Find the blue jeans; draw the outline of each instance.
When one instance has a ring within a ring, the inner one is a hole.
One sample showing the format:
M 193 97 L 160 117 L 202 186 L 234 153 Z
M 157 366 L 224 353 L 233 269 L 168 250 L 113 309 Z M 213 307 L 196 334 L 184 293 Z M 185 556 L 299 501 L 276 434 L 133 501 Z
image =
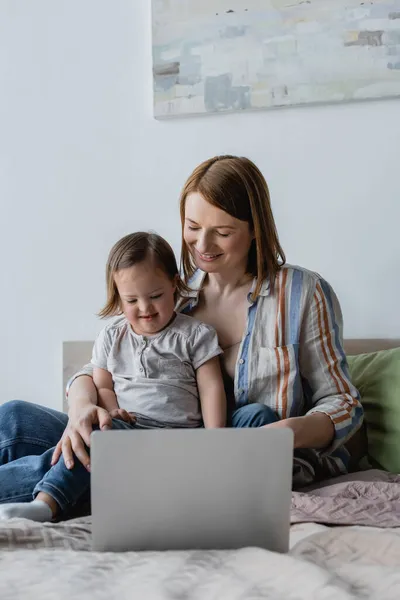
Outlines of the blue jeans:
M 90 474 L 77 459 L 72 471 L 66 467 L 62 456 L 56 465 L 51 466 L 51 460 L 54 449 L 61 437 L 68 422 L 68 415 L 39 405 L 21 401 L 12 401 L 0 406 L 0 503 L 15 502 L 29 502 L 41 491 L 47 493 L 53 497 L 61 508 L 61 514 L 68 513 L 82 498 L 87 499 L 90 486 Z M 132 425 L 113 418 L 112 429 L 133 429 Z
M 236 428 L 258 427 L 275 422 L 279 419 L 276 414 L 271 408 L 266 405 L 258 403 L 250 403 L 234 410 L 228 419 L 228 426 Z
M 53 497 L 61 508 L 61 515 L 68 514 L 80 501 L 87 500 L 90 488 L 90 474 L 78 460 L 72 470 L 67 470 L 62 456 L 56 465 L 51 466 L 51 458 L 55 447 L 63 433 L 68 421 L 68 415 L 39 405 L 21 401 L 12 401 L 0 406 L 0 503 L 15 502 L 29 502 L 41 491 L 47 493 Z M 271 409 L 261 404 L 252 404 L 236 409 L 231 416 L 230 423 L 232 427 L 258 427 L 278 419 Z M 113 419 L 112 429 L 134 429 L 135 427 L 122 421 Z

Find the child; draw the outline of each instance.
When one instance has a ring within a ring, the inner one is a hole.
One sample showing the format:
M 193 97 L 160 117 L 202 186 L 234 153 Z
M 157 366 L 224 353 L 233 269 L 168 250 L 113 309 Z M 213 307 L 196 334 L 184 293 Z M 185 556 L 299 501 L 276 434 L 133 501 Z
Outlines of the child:
M 112 248 L 107 265 L 107 302 L 100 316 L 121 315 L 103 329 L 95 343 L 93 351 L 94 380 L 98 388 L 99 403 L 114 415 L 113 429 L 202 427 L 224 427 L 226 419 L 226 401 L 218 357 L 222 352 L 218 344 L 216 332 L 213 328 L 185 315 L 174 313 L 175 298 L 185 287 L 179 276 L 174 254 L 167 242 L 155 234 L 136 233 L 125 237 Z M 38 473 L 38 481 L 33 491 L 34 500 L 1 504 L 0 509 L 0 520 L 17 517 L 46 522 L 66 512 L 80 500 L 89 489 L 90 473 L 78 460 L 71 471 L 61 460 L 51 466 L 52 448 L 38 456 L 31 457 L 32 469 Z M 129 425 L 118 418 L 124 410 L 134 414 Z M 14 461 L 15 468 L 28 469 L 22 457 L 20 466 Z
M 226 419 L 226 401 L 218 354 L 222 353 L 214 329 L 184 314 L 175 313 L 174 308 L 178 293 L 184 291 L 185 287 L 179 275 L 173 250 L 165 240 L 156 234 L 139 232 L 126 236 L 116 243 L 110 253 L 106 269 L 107 289 L 107 303 L 100 313 L 101 317 L 121 315 L 102 330 L 94 345 L 92 359 L 94 369 L 93 378 L 98 391 L 99 405 L 108 410 L 114 418 L 119 418 L 122 409 L 133 414 L 136 426 L 149 428 L 166 427 L 224 427 Z

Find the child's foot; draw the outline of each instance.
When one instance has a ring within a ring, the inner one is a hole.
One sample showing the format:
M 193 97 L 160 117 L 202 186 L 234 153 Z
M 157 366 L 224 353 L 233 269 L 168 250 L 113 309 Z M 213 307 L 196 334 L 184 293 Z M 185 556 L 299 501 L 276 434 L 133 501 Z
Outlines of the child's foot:
M 7 520 L 13 518 L 24 518 L 39 522 L 51 521 L 53 517 L 52 510 L 44 501 L 39 500 L 35 500 L 28 503 L 14 503 L 0 504 L 0 520 Z

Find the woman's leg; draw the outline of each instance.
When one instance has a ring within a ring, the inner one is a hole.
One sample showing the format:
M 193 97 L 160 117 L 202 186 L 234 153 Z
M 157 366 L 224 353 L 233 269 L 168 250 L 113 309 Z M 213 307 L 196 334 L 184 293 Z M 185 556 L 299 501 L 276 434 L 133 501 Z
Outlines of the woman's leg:
M 279 419 L 276 414 L 269 406 L 259 403 L 252 403 L 236 409 L 232 413 L 228 423 L 230 427 L 238 428 L 259 427 L 275 422 Z
M 35 486 L 43 477 L 48 470 L 51 450 L 61 438 L 68 420 L 68 415 L 32 403 L 20 401 L 12 401 L 0 406 L 0 504 L 14 501 L 23 502 L 29 502 L 32 498 L 32 493 Z
M 51 459 L 54 450 L 54 446 L 39 456 L 31 456 L 20 458 L 0 467 L 0 503 L 7 503 L 0 506 L 0 519 L 5 519 L 13 517 L 23 517 L 35 520 L 51 520 L 53 515 L 48 506 L 43 506 L 43 502 L 31 501 L 40 493 L 50 496 L 55 502 L 58 508 L 57 515 L 66 515 L 82 498 L 86 498 L 90 485 L 90 474 L 82 464 L 77 460 L 73 469 L 67 470 L 62 456 L 55 465 L 51 467 Z M 113 418 L 112 429 L 133 429 L 134 426 L 122 421 Z M 28 473 L 28 483 L 26 486 L 21 479 L 21 473 Z M 14 484 L 16 479 L 18 485 Z M 5 483 L 3 487 L 3 478 Z
M 0 466 L 20 458 L 32 455 L 39 455 L 56 445 L 63 433 L 68 421 L 68 415 L 36 404 L 17 400 L 0 405 Z

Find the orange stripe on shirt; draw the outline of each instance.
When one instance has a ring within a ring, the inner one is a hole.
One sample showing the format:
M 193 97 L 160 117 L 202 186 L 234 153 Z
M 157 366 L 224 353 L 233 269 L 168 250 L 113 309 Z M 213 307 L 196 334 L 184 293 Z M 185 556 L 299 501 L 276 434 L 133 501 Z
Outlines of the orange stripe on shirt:
M 287 418 L 288 392 L 288 388 L 290 369 L 290 365 L 289 352 L 287 346 L 282 347 L 284 366 L 284 373 L 282 391 L 282 417 L 283 419 Z
M 334 414 L 330 415 L 335 425 L 345 421 L 348 421 L 349 417 L 349 415 L 347 411 L 345 415 L 337 416 L 337 418 Z M 347 410 L 349 409 L 348 405 L 346 409 L 343 410 Z
M 275 348 L 275 352 L 277 363 L 277 383 L 276 404 L 276 411 L 280 414 L 279 399 L 280 384 L 281 378 L 281 365 L 280 361 L 279 348 L 277 347 Z
M 323 310 L 324 318 L 326 329 L 330 334 L 327 341 L 329 350 L 334 361 L 334 370 L 336 375 L 338 379 L 342 385 L 342 391 L 343 391 L 351 396 L 350 389 L 348 383 L 342 376 L 339 371 L 338 364 L 337 355 L 333 348 L 332 339 L 332 333 L 329 327 L 328 313 L 327 308 L 327 300 L 319 283 L 316 287 L 321 295 L 323 306 Z
M 332 378 L 336 385 L 337 393 L 340 394 L 341 392 L 338 382 L 335 377 L 332 368 L 332 366 L 328 358 L 327 350 L 325 346 L 325 336 L 322 323 L 322 314 L 321 301 L 318 297 L 316 292 L 314 295 L 316 301 L 317 311 L 317 319 L 318 323 L 319 335 L 321 342 L 321 346 L 324 358 L 330 374 Z
M 275 353 L 277 361 L 277 381 L 276 404 L 276 409 L 284 419 L 287 412 L 287 401 L 288 383 L 290 371 L 290 362 L 287 348 L 282 347 L 283 359 L 283 378 L 281 373 L 282 368 L 279 348 L 283 346 L 286 326 L 286 296 L 287 270 L 282 270 L 279 274 L 279 286 L 276 318 L 275 331 L 275 342 L 276 344 Z M 281 384 L 283 380 L 282 395 L 281 397 Z M 282 409 L 280 411 L 280 395 Z

